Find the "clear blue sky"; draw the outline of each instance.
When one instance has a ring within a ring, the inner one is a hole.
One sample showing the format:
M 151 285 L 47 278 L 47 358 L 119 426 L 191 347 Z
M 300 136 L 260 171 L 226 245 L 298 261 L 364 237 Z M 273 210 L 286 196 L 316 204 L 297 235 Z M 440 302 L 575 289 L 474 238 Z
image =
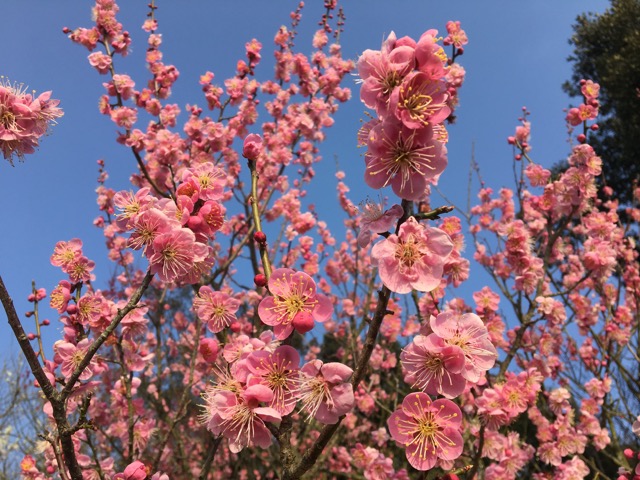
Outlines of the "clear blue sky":
M 0 30 L 0 74 L 39 92 L 51 89 L 66 113 L 36 154 L 14 168 L 0 159 L 0 271 L 20 313 L 30 308 L 26 300 L 33 279 L 50 293 L 62 274 L 48 262 L 56 241 L 80 237 L 85 242 L 85 254 L 98 263 L 96 287 L 105 282 L 111 272 L 101 231 L 91 225 L 98 212 L 95 200 L 97 159 L 105 159 L 111 178 L 107 185 L 117 190 L 129 187 L 127 179 L 135 164 L 130 152 L 115 143 L 115 126 L 96 110 L 105 79 L 87 64 L 88 50 L 71 43 L 61 31 L 63 27 L 90 27 L 90 1 L 53 2 L 28 0 L 2 3 L 3 26 Z M 341 39 L 344 55 L 355 59 L 366 48 L 378 49 L 385 35 L 394 30 L 398 36 L 410 35 L 417 39 L 425 29 L 436 28 L 443 32 L 447 20 L 460 20 L 471 41 L 460 61 L 467 71 L 456 125 L 450 128 L 449 166 L 441 178 L 441 190 L 461 204 L 466 203 L 466 182 L 472 142 L 486 182 L 495 187 L 511 184 L 511 150 L 505 138 L 512 134 L 523 104 L 532 111 L 532 159 L 548 166 L 567 156 L 568 148 L 562 110 L 570 101 L 561 90 L 561 84 L 571 76 L 566 57 L 572 52 L 567 42 L 576 16 L 585 11 L 603 12 L 609 3 L 602 0 L 511 1 L 353 0 L 343 3 L 348 21 Z M 220 82 L 233 74 L 236 61 L 244 56 L 244 43 L 254 37 L 263 42 L 263 58 L 271 56 L 272 39 L 280 24 L 289 25 L 289 15 L 297 1 L 158 1 L 159 32 L 163 35 L 164 62 L 175 64 L 181 73 L 171 101 L 183 107 L 187 103 L 205 105 L 198 83 L 199 76 L 209 69 Z M 362 184 L 363 162 L 354 141 L 364 110 L 358 99 L 357 85 L 352 84 L 354 99 L 340 110 L 321 150 L 327 162 L 317 172 L 322 194 L 312 196 L 322 217 L 330 216 L 338 204 L 326 192 L 334 189 L 335 155 L 356 193 L 355 202 L 373 192 L 356 186 Z M 133 36 L 133 53 L 123 61 L 118 57 L 117 68 L 142 83 L 149 77 L 144 71 L 145 35 L 139 28 L 147 12 L 144 1 L 121 2 L 120 20 Z M 307 1 L 297 45 L 302 52 L 310 51 L 310 38 L 321 12 L 321 0 Z M 1 313 L 0 346 L 6 356 L 19 350 Z M 258 74 L 262 80 L 270 76 L 271 70 L 265 67 Z M 26 330 L 33 330 L 32 322 L 27 319 Z

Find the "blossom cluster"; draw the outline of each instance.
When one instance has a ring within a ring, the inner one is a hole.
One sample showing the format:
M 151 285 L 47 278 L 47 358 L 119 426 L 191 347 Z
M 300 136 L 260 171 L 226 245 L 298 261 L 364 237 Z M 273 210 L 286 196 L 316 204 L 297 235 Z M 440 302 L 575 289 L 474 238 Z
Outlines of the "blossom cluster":
M 315 467 L 329 477 L 407 480 L 418 470 L 439 469 L 424 475 L 453 479 L 463 472 L 470 478 L 580 479 L 596 473 L 591 458 L 606 449 L 606 462 L 616 462 L 621 479 L 638 475 L 638 451 L 619 447 L 640 429 L 632 403 L 617 406 L 636 347 L 640 268 L 631 228 L 623 226 L 616 199 L 600 180 L 604 166 L 586 138 L 577 135 L 565 168 L 555 175 L 531 158 L 531 125 L 526 107 L 511 138 L 519 189 L 494 191 L 484 185 L 470 216 L 476 259 L 497 285 L 476 290 L 471 306 L 461 298 L 444 298 L 469 277 L 462 222 L 445 207 L 431 209 L 429 190 L 447 165 L 445 120 L 451 122 L 465 71 L 455 61 L 469 41 L 459 22 L 447 22 L 445 39 L 430 29 L 417 40 L 389 35 L 380 51 L 367 50 L 357 63 L 362 82 L 361 100 L 378 116 L 361 129 L 358 142 L 367 148 L 365 182 L 375 189 L 390 185 L 403 202 L 385 209 L 383 201 L 353 208 L 344 172 L 336 173 L 338 200 L 347 217 L 344 239 L 338 242 L 306 197 L 320 157 L 318 148 L 339 104 L 351 95 L 340 83 L 355 64 L 342 58 L 338 38 L 345 18 L 334 0 L 328 0 L 308 57 L 294 50 L 303 4 L 291 13 L 291 27 L 281 27 L 275 35 L 275 68 L 272 80 L 258 81 L 263 44 L 250 39 L 232 77 L 218 82 L 211 71 L 199 77 L 205 108 L 189 105 L 180 124 L 181 107 L 168 102 L 180 74 L 163 56 L 155 3 L 141 28 L 147 35 L 145 60 L 150 76 L 142 83 L 119 71 L 118 57 L 128 54 L 132 38 L 117 19 L 118 6 L 114 0 L 96 0 L 93 28 L 65 29 L 71 40 L 89 49 L 88 63 L 106 79 L 98 109 L 117 127 L 117 141 L 128 149 L 136 165 L 131 192 L 109 189 L 105 161 L 99 160 L 98 205 L 102 216 L 93 222 L 104 232 L 114 273 L 102 291 L 95 288 L 94 263 L 84 255 L 80 239 L 57 243 L 50 261 L 65 274 L 50 294 L 50 306 L 59 314 L 60 336 L 49 357 L 40 344 L 42 377 L 55 391 L 43 405 L 48 423 L 41 456 L 25 456 L 21 466 L 23 478 L 43 480 L 53 477 L 167 480 L 171 478 L 299 478 Z M 27 340 L 41 340 L 40 328 L 52 323 L 39 317 L 46 290 L 33 288 L 29 298 L 38 333 L 28 333 Z M 581 86 L 586 105 L 597 108 L 597 85 L 585 80 Z M 636 223 L 640 213 L 636 204 L 622 207 Z M 578 111 L 585 130 L 593 110 Z M 149 263 L 147 274 L 136 265 Z
M 164 282 L 197 283 L 202 274 L 210 270 L 214 263 L 213 248 L 207 244 L 224 224 L 225 207 L 218 201 L 222 198 L 225 179 L 223 173 L 209 164 L 203 164 L 193 169 L 184 169 L 182 173 L 182 182 L 177 186 L 175 197 L 158 199 L 151 195 L 148 187 L 143 188 L 134 194 L 130 192 L 119 192 L 114 195 L 113 200 L 114 205 L 121 210 L 114 225 L 122 232 L 127 231 L 132 232 L 127 245 L 136 250 L 140 249 L 149 261 L 151 272 L 156 274 Z
M 0 148 L 5 159 L 12 163 L 14 156 L 20 160 L 24 160 L 24 155 L 33 153 L 39 144 L 39 139 L 48 132 L 50 127 L 63 113 L 58 106 L 60 101 L 51 98 L 51 91 L 45 92 L 37 96 L 26 92 L 26 86 L 13 84 L 4 77 L 0 77 Z
M 497 352 L 489 338 L 486 326 L 476 314 L 470 313 L 459 315 L 453 312 L 443 312 L 436 317 L 432 316 L 427 329 L 433 332 L 426 335 L 417 335 L 401 354 L 402 367 L 405 382 L 431 395 L 441 395 L 449 399 L 457 397 L 465 391 L 468 382 L 472 384 L 478 383 L 487 371 L 492 368 L 497 357 Z
M 221 371 L 218 382 L 208 387 L 204 394 L 205 404 L 201 418 L 211 432 L 229 439 L 231 452 L 238 452 L 248 446 L 255 445 L 265 448 L 271 445 L 272 437 L 265 423 L 279 423 L 283 417 L 292 413 L 298 401 L 301 405 L 301 412 L 323 424 L 334 424 L 354 407 L 354 397 L 352 385 L 349 380 L 354 370 L 338 362 L 324 363 L 317 359 L 300 366 L 300 357 L 297 351 L 289 345 L 280 345 L 270 332 L 265 332 L 258 340 L 243 336 L 236 338 L 233 344 L 226 345 L 223 354 L 229 369 Z
M 400 198 L 408 200 L 423 200 L 428 193 L 429 184 L 435 183 L 447 164 L 446 148 L 447 134 L 443 122 L 450 118 L 457 103 L 457 89 L 462 85 L 465 69 L 451 62 L 438 42 L 438 30 L 428 30 L 416 41 L 409 37 L 397 38 L 393 32 L 384 42 L 380 50 L 366 50 L 358 60 L 358 71 L 362 84 L 360 93 L 361 99 L 366 106 L 375 110 L 378 117 L 366 123 L 359 133 L 359 143 L 367 148 L 365 155 L 365 183 L 376 190 L 391 185 L 394 191 Z M 466 35 L 455 22 L 450 22 L 447 26 L 450 36 L 449 44 L 460 46 L 466 42 Z

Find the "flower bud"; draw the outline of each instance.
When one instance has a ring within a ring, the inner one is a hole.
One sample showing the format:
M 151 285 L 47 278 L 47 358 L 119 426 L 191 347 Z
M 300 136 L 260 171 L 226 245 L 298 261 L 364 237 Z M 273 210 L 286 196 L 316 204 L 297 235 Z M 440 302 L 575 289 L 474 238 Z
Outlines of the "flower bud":
M 309 311 L 303 311 L 296 314 L 293 319 L 292 324 L 295 329 L 300 333 L 303 334 L 313 329 L 314 325 L 314 321 L 313 317 Z
M 256 134 L 249 134 L 244 141 L 243 147 L 243 151 L 242 155 L 249 160 L 256 160 L 260 154 L 262 150 L 263 145 L 261 136 Z
M 35 339 L 36 337 L 36 335 L 35 334 L 30 332 L 30 333 L 27 334 L 27 338 L 31 341 Z
M 138 461 L 134 461 L 134 462 L 127 466 L 124 471 L 122 478 L 125 480 L 144 480 L 147 476 L 146 467 L 142 462 Z
M 262 245 L 267 243 L 266 242 L 267 238 L 265 233 L 261 231 L 256 231 L 258 232 L 255 232 L 253 237 L 256 242 Z
M 577 141 L 580 143 L 585 143 L 586 141 L 586 136 L 583 134 L 579 134 L 577 137 Z
M 259 287 L 263 287 L 267 284 L 267 280 L 265 275 L 263 274 L 256 274 L 254 278 L 254 283 Z
M 219 347 L 217 340 L 210 338 L 202 338 L 199 348 L 199 351 L 206 362 L 210 363 L 214 363 L 218 355 Z

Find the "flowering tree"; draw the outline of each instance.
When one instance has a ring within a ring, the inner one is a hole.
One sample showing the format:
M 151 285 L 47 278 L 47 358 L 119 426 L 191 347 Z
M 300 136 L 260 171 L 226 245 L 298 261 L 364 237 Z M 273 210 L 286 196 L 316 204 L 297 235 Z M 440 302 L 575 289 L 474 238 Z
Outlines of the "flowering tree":
M 294 43 L 303 5 L 291 14 L 292 25 L 275 33 L 275 76 L 259 81 L 262 44 L 251 40 L 234 76 L 217 85 L 210 71 L 200 77 L 207 110 L 192 104 L 178 128 L 179 106 L 168 102 L 180 72 L 164 62 L 153 2 L 143 28 L 148 34 L 146 61 L 151 77 L 143 84 L 118 71 L 118 59 L 128 53 L 132 38 L 117 19 L 118 7 L 112 0 L 96 0 L 92 28 L 64 29 L 72 41 L 89 49 L 89 64 L 108 79 L 98 109 L 119 127 L 118 142 L 129 151 L 137 169 L 131 176 L 132 191 L 115 191 L 108 187 L 106 165 L 101 161 L 97 194 L 101 215 L 94 223 L 103 230 L 115 272 L 109 283 L 98 289 L 80 238 L 57 242 L 50 260 L 64 275 L 50 293 L 34 287 L 30 296 L 37 332 L 28 336 L 0 278 L 0 299 L 44 400 L 41 455 L 26 455 L 21 464 L 22 478 L 102 479 L 233 478 L 518 478 L 634 478 L 637 474 L 640 393 L 638 389 L 640 271 L 629 227 L 620 224 L 613 190 L 607 203 L 597 199 L 595 181 L 604 167 L 587 141 L 588 128 L 597 115 L 597 84 L 583 82 L 584 105 L 568 113 L 567 122 L 581 130 L 569 158 L 570 168 L 557 178 L 532 159 L 526 109 L 511 142 L 518 176 L 516 190 L 502 189 L 497 196 L 483 182 L 478 205 L 463 214 L 475 246 L 474 259 L 486 268 L 494 282 L 473 294 L 473 304 L 447 293 L 469 278 L 469 260 L 463 257 L 463 224 L 450 206 L 432 206 L 431 189 L 447 171 L 447 119 L 452 120 L 466 71 L 456 62 L 468 40 L 459 22 L 448 22 L 444 39 L 430 29 L 418 39 L 389 35 L 379 50 L 366 50 L 356 62 L 342 59 L 339 38 L 345 18 L 335 1 L 328 0 L 309 56 L 296 52 Z M 340 240 L 301 200 L 312 187 L 319 149 L 338 106 L 352 95 L 341 80 L 356 68 L 361 81 L 360 98 L 371 113 L 356 139 L 364 149 L 364 182 L 374 190 L 389 186 L 398 202 L 353 204 L 343 172 L 338 173 L 337 191 L 346 220 Z M 48 126 L 62 114 L 48 92 L 36 98 L 7 82 L 0 89 L 1 146 L 7 159 L 31 153 Z M 42 347 L 40 309 L 47 296 L 64 329 L 51 354 Z M 640 209 L 629 204 L 629 218 L 640 219 Z

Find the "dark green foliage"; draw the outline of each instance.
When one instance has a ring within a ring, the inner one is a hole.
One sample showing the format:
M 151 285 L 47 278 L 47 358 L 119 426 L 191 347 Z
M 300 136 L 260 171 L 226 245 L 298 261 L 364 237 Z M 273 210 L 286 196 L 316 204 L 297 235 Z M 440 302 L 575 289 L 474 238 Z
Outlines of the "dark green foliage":
M 611 7 L 602 14 L 587 13 L 579 16 L 573 28 L 574 32 L 570 42 L 574 47 L 574 53 L 569 59 L 573 64 L 572 81 L 565 84 L 563 89 L 573 96 L 580 96 L 579 79 L 590 79 L 600 84 L 600 106 L 599 131 L 589 133 L 589 142 L 603 159 L 604 181 L 613 188 L 622 205 L 632 201 L 633 186 L 640 180 L 640 0 L 612 0 Z

